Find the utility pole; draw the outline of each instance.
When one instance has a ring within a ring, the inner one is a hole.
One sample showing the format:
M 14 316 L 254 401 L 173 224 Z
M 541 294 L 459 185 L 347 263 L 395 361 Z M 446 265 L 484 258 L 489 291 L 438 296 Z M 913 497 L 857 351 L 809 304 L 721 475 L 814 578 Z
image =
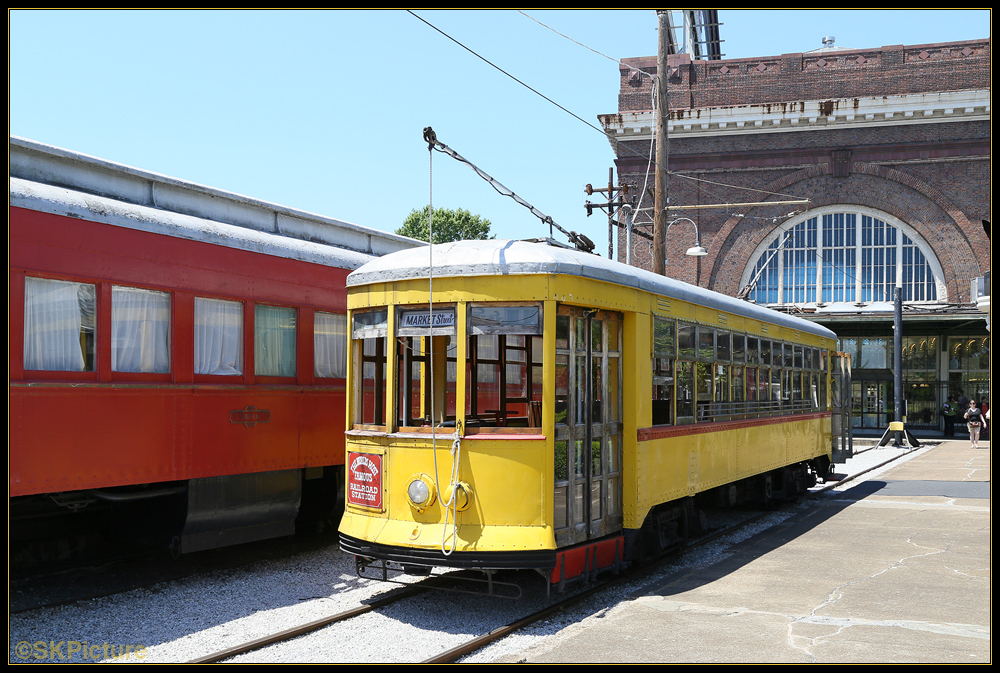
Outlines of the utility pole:
M 664 275 L 666 260 L 665 237 L 667 227 L 668 187 L 668 146 L 667 127 L 669 118 L 668 75 L 667 57 L 669 40 L 668 10 L 658 10 L 657 100 L 656 111 L 656 162 L 654 200 L 655 207 L 653 240 L 653 272 Z
M 613 260 L 613 243 L 615 227 L 615 212 L 622 204 L 622 197 L 628 193 L 628 187 L 627 183 L 617 187 L 613 184 L 614 168 L 609 168 L 608 184 L 606 188 L 597 188 L 588 183 L 585 187 L 585 194 L 590 195 L 597 193 L 606 193 L 608 197 L 607 203 L 592 203 L 586 200 L 585 207 L 588 217 L 593 214 L 593 208 L 606 209 L 609 225 L 608 236 L 608 258 Z

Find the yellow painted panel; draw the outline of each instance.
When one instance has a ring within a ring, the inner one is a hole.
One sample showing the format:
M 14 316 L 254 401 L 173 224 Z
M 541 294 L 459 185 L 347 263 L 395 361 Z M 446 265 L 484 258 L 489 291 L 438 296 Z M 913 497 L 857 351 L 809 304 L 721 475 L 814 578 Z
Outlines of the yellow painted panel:
M 458 543 L 453 550 L 457 552 L 515 551 L 546 549 L 555 549 L 554 534 L 551 527 L 537 526 L 484 526 L 464 523 L 460 514 L 457 531 Z M 454 528 L 449 524 L 390 520 L 373 540 L 376 543 L 422 549 L 440 550 L 443 543 L 447 552 L 452 550 Z
M 551 524 L 551 515 L 544 517 L 545 508 L 551 511 L 551 479 L 543 478 L 551 469 L 551 443 L 543 439 L 466 439 L 461 442 L 458 480 L 469 485 L 473 494 L 470 507 L 457 515 L 465 540 L 479 539 L 472 531 L 479 528 L 481 535 L 498 527 L 544 527 Z M 431 526 L 444 523 L 446 515 L 441 495 L 451 482 L 454 461 L 452 453 L 453 435 L 438 437 L 436 452 L 430 438 L 388 434 L 384 439 L 387 444 L 383 458 L 383 500 L 384 514 L 352 507 L 347 510 L 360 516 L 367 511 L 372 516 L 388 519 L 391 530 L 399 530 L 397 524 Z M 407 501 L 406 490 L 411 479 L 418 474 L 427 475 L 435 486 L 435 501 L 423 511 L 418 511 Z M 363 445 L 353 440 L 348 442 L 348 451 L 356 450 Z M 395 541 L 401 545 L 407 538 Z
M 633 507 L 626 502 L 625 528 L 639 528 L 648 511 L 655 505 L 691 495 L 734 481 L 823 455 L 829 455 L 831 423 L 829 417 L 738 428 L 720 432 L 692 434 L 639 442 L 636 451 L 636 496 Z

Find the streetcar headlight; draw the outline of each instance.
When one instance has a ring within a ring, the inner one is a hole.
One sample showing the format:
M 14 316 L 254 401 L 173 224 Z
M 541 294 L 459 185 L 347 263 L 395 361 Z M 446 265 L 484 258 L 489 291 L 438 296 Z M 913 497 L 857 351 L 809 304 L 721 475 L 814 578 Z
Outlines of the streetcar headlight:
M 432 482 L 426 475 L 418 474 L 411 478 L 407 487 L 407 496 L 411 505 L 419 511 L 424 510 L 434 502 L 435 498 L 435 490 Z

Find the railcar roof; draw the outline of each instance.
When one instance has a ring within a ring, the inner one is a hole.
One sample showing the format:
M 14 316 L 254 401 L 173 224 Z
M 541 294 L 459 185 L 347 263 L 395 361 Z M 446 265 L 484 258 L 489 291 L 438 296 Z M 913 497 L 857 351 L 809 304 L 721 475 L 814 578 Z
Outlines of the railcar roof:
M 344 269 L 356 269 L 374 257 L 367 254 L 323 244 L 255 230 L 211 220 L 136 204 L 68 189 L 10 177 L 9 206 L 17 207 L 159 234 Z
M 603 258 L 597 255 L 535 242 L 493 239 L 485 241 L 461 241 L 400 251 L 374 259 L 350 274 L 347 279 L 347 287 L 428 277 L 432 261 L 434 277 L 559 274 L 576 276 L 625 286 L 829 338 L 837 338 L 831 330 L 817 324 L 641 269 Z

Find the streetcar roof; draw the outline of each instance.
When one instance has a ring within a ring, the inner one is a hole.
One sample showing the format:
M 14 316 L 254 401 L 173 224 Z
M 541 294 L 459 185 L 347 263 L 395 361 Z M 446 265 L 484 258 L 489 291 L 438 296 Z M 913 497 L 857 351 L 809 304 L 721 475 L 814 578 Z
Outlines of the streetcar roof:
M 434 277 L 525 275 L 569 275 L 617 284 L 794 329 L 828 338 L 837 338 L 834 333 L 821 325 L 641 269 L 577 250 L 526 241 L 491 239 L 492 240 L 459 241 L 398 251 L 370 261 L 347 276 L 347 287 L 420 278 L 427 278 L 432 264 Z

